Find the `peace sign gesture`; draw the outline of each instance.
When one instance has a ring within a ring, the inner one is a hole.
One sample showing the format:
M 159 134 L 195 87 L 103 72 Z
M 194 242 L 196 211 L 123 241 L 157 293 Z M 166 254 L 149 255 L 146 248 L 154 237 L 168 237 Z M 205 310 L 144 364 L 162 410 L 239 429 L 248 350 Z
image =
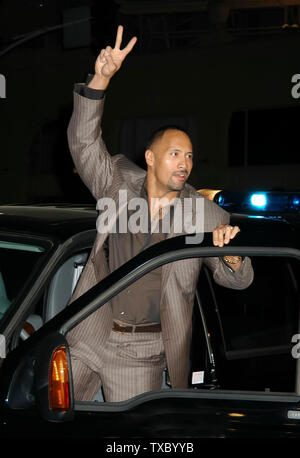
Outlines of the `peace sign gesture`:
M 95 65 L 95 72 L 94 83 L 88 85 L 91 87 L 95 87 L 95 84 L 100 88 L 97 82 L 102 82 L 106 86 L 111 78 L 120 68 L 126 56 L 130 53 L 134 46 L 138 38 L 133 37 L 129 42 L 125 48 L 121 49 L 120 50 L 121 46 L 123 34 L 123 26 L 119 25 L 117 31 L 114 49 L 108 46 L 104 49 L 103 48 L 97 58 Z M 101 87 L 103 90 L 105 87 Z

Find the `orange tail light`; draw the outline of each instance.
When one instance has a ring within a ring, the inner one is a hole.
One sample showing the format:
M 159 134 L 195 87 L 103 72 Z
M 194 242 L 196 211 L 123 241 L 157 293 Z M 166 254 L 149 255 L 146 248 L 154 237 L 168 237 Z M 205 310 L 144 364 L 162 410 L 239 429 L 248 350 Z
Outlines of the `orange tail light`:
M 52 356 L 50 365 L 49 374 L 49 401 L 50 409 L 54 411 L 64 411 L 69 410 L 70 406 L 70 395 L 69 372 L 68 360 L 65 346 L 59 346 L 54 352 Z

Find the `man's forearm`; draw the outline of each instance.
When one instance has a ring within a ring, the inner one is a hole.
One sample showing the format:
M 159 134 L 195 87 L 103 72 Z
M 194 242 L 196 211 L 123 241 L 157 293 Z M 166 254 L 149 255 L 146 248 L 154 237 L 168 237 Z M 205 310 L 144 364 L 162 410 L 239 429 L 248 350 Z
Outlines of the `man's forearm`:
M 75 91 L 74 96 L 74 110 L 67 130 L 69 146 L 77 171 L 83 181 L 97 200 L 102 196 L 105 191 L 110 185 L 113 173 L 113 166 L 112 161 L 102 137 L 101 120 L 104 102 L 103 98 L 98 100 L 92 99 L 88 96 L 86 97 Z M 91 93 L 96 90 L 79 84 L 78 87 L 89 89 Z

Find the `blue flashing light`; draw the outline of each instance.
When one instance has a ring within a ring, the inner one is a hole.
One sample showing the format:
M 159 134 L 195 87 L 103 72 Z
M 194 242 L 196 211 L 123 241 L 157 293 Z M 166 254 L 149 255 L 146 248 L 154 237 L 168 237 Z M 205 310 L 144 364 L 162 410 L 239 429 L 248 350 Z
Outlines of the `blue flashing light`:
M 225 200 L 223 195 L 219 195 L 218 199 L 218 203 L 221 207 L 223 204 L 224 206 Z
M 281 213 L 295 213 L 300 214 L 300 191 L 260 191 L 244 192 L 237 192 L 223 191 L 215 196 L 214 201 L 220 206 L 228 211 L 243 212 L 255 214 L 259 215 L 272 213 L 277 216 Z
M 296 206 L 300 205 L 300 198 L 294 198 L 292 203 L 295 207 Z
M 260 208 L 264 208 L 265 207 L 267 203 L 267 199 L 265 194 L 257 193 L 251 195 L 250 200 L 252 206 Z

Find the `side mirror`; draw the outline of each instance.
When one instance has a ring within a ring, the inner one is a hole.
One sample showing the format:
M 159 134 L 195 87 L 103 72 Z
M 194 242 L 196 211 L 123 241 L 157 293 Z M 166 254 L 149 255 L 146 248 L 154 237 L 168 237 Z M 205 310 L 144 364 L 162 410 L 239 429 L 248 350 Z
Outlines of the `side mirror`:
M 72 377 L 71 362 L 68 345 L 64 336 L 58 333 L 54 333 L 47 336 L 39 342 L 37 348 L 27 354 L 21 361 L 14 373 L 9 389 L 7 404 L 9 408 L 13 409 L 36 408 L 43 419 L 47 421 L 59 422 L 63 422 L 72 420 L 74 416 L 74 401 Z

